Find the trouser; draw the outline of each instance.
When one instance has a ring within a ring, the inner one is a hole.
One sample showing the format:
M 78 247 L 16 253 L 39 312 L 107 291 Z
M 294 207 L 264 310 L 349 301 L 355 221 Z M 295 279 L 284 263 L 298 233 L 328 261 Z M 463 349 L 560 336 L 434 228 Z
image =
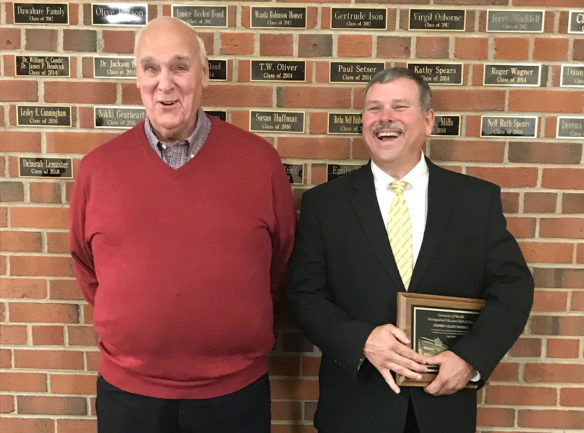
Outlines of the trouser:
M 98 425 L 98 433 L 270 433 L 270 391 L 267 373 L 251 384 L 236 392 L 223 396 L 205 399 L 163 399 L 133 394 L 120 389 L 107 382 L 101 375 L 98 376 L 96 405 Z

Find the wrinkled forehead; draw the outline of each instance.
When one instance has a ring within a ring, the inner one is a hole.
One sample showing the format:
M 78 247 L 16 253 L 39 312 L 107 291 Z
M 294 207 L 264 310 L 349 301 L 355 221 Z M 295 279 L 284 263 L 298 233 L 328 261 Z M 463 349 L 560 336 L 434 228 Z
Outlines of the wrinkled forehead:
M 167 22 L 156 23 L 144 30 L 139 39 L 136 49 L 136 57 L 137 63 L 141 62 L 143 58 L 198 58 L 199 54 L 199 46 L 194 32 L 184 26 L 171 21 Z

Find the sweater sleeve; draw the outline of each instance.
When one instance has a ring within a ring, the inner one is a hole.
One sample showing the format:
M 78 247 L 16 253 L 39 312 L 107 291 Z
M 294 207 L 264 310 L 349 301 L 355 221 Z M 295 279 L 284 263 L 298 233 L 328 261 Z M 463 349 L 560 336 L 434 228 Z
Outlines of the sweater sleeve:
M 87 238 L 85 231 L 86 225 L 86 209 L 89 196 L 89 178 L 83 168 L 82 162 L 73 189 L 70 210 L 70 249 L 74 264 L 76 278 L 78 286 L 87 301 L 93 306 L 98 283 L 94 265 L 91 243 Z
M 274 302 L 278 300 L 284 289 L 287 283 L 288 262 L 292 253 L 294 239 L 296 220 L 296 216 L 293 197 L 290 185 L 282 164 L 279 158 L 272 172 L 272 197 L 273 209 L 275 217 L 275 225 L 271 233 L 272 245 L 272 258 L 270 271 L 271 281 L 271 295 Z

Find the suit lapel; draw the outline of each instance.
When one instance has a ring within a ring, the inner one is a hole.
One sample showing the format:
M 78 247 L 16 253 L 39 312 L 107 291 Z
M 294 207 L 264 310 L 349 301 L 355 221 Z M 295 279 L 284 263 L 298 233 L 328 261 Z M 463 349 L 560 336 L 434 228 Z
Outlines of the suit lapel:
M 451 214 L 454 201 L 454 195 L 449 180 L 445 175 L 445 171 L 437 166 L 427 159 L 429 170 L 428 203 L 427 220 L 422 245 L 413 272 L 411 283 L 412 290 L 414 291 L 424 274 L 428 269 L 432 261 L 437 249 L 445 234 Z
M 400 287 L 404 290 L 403 284 L 393 256 L 387 235 L 379 209 L 370 164 L 368 164 L 357 171 L 353 185 L 353 189 L 350 193 L 350 199 L 355 212 L 359 221 L 382 265 L 392 280 L 394 284 Z

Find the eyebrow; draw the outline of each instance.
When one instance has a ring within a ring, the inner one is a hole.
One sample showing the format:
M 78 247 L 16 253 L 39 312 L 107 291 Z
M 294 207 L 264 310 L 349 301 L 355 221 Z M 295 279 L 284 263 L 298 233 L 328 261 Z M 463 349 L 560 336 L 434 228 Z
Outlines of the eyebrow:
M 188 62 L 191 60 L 191 56 L 185 55 L 176 55 L 172 57 L 171 62 L 179 62 L 184 61 Z M 143 65 L 155 61 L 155 59 L 151 56 L 146 56 L 140 60 L 140 64 Z

